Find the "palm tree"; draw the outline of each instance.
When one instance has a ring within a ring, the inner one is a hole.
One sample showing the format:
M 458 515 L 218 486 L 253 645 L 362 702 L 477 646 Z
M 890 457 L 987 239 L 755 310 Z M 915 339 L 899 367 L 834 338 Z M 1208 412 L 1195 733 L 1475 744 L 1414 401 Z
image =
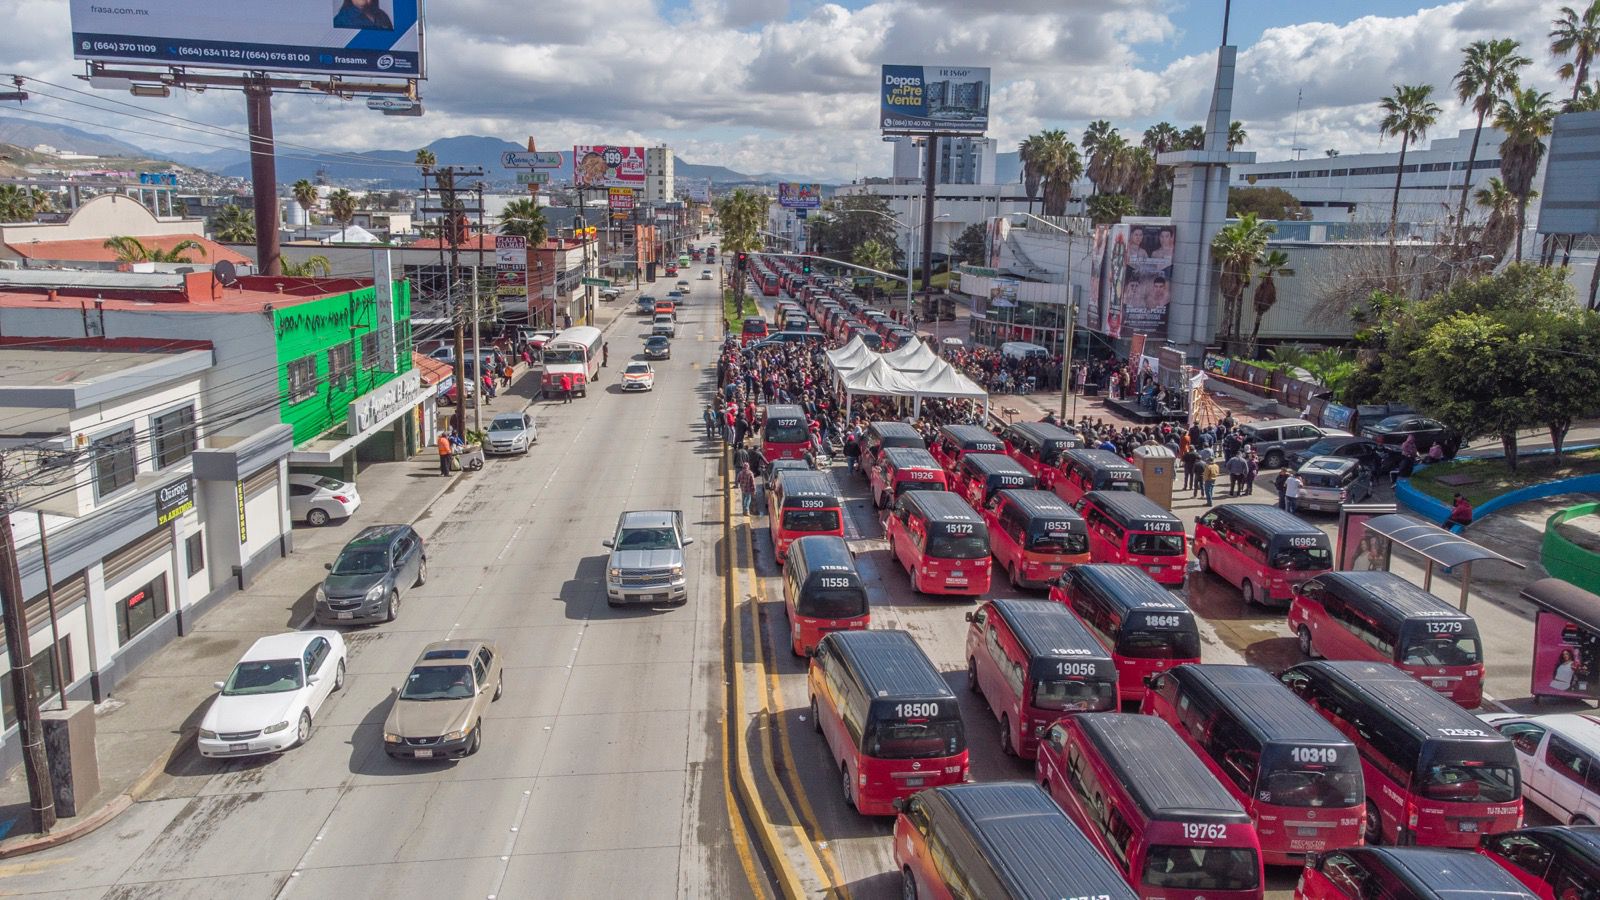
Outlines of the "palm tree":
M 1516 260 L 1521 262 L 1527 203 L 1532 195 L 1532 183 L 1546 149 L 1544 141 L 1551 133 L 1555 110 L 1548 93 L 1527 88 L 1514 90 L 1497 105 L 1493 125 L 1507 135 L 1500 146 L 1500 172 L 1505 185 L 1518 199 L 1516 245 Z
M 547 222 L 541 210 L 532 198 L 522 198 L 507 203 L 501 213 L 499 230 L 501 234 L 521 236 L 526 239 L 531 248 L 544 244 L 548 234 Z
M 1073 184 L 1083 175 L 1084 169 L 1082 157 L 1065 132 L 1058 129 L 1051 129 L 1033 136 L 1033 165 L 1043 189 L 1043 213 L 1055 217 L 1065 215 L 1066 207 L 1071 198 Z
M 306 278 L 327 277 L 332 274 L 331 262 L 327 256 L 318 254 L 310 256 L 298 263 L 288 260 L 281 260 L 282 275 L 289 277 L 299 277 Z
M 357 204 L 356 199 L 347 189 L 339 188 L 329 195 L 328 201 L 330 213 L 333 219 L 341 225 L 340 242 L 345 239 L 347 228 L 354 218 Z
M 1395 85 L 1393 94 L 1380 100 L 1380 106 L 1385 114 L 1380 126 L 1380 133 L 1385 136 L 1398 136 L 1402 139 L 1393 194 L 1389 235 L 1392 269 L 1395 255 L 1392 249 L 1396 239 L 1398 219 L 1398 206 L 1407 150 L 1411 140 L 1421 140 L 1429 128 L 1436 123 L 1441 108 L 1430 100 L 1433 85 Z
M 149 247 L 135 237 L 127 236 L 114 236 L 104 241 L 102 247 L 115 251 L 118 262 L 144 262 L 189 263 L 193 261 L 187 254 L 190 250 L 198 251 L 202 256 L 206 255 L 205 247 L 196 241 L 187 239 L 177 242 L 170 250 L 163 250 L 157 247 Z
M 305 214 L 305 220 L 308 226 L 311 219 L 312 209 L 316 206 L 318 199 L 318 189 L 313 183 L 305 179 L 300 179 L 293 184 L 291 190 L 293 198 L 301 207 Z M 307 233 L 303 227 L 303 236 Z
M 414 159 L 414 164 L 420 167 L 424 174 L 429 174 L 437 163 L 435 154 L 431 151 L 426 149 L 419 149 L 416 153 Z
M 1252 266 L 1265 249 L 1269 237 L 1275 230 L 1274 226 L 1260 221 L 1254 213 L 1246 213 L 1237 221 L 1225 226 L 1218 232 L 1211 245 L 1212 257 L 1220 272 L 1220 287 L 1224 301 L 1219 331 L 1225 344 L 1236 343 L 1242 317 L 1242 300 L 1245 290 L 1250 284 Z
M 724 195 L 714 204 L 722 231 L 720 247 L 723 254 L 756 251 L 763 247 L 759 229 L 766 220 L 770 198 L 743 188 L 737 188 L 730 194 Z M 743 313 L 745 281 L 744 277 L 734 277 L 733 281 L 738 310 Z
M 1124 217 L 1136 214 L 1137 209 L 1133 201 L 1129 196 L 1120 193 L 1095 194 L 1086 201 L 1086 213 L 1095 225 L 1107 225 L 1119 223 Z
M 1140 145 L 1155 155 L 1177 148 L 1181 135 L 1171 123 L 1163 121 L 1146 129 L 1143 133 Z
M 1491 176 L 1483 187 L 1476 190 L 1473 195 L 1476 205 L 1489 212 L 1478 241 L 1484 252 L 1493 254 L 1497 262 L 1502 257 L 1507 246 L 1512 239 L 1515 228 L 1518 199 L 1516 195 L 1508 189 L 1500 178 Z
M 880 271 L 887 271 L 893 264 L 893 251 L 876 240 L 870 239 L 855 247 L 852 256 L 852 262 L 863 267 Z M 872 289 L 876 291 L 876 281 Z M 924 278 L 928 277 L 925 273 Z
M 1469 189 L 1473 180 L 1473 170 L 1484 121 L 1504 94 L 1517 86 L 1520 70 L 1533 62 L 1518 52 L 1520 43 L 1510 38 L 1474 41 L 1463 49 L 1463 63 L 1453 79 L 1458 99 L 1464 104 L 1470 103 L 1476 115 L 1476 124 L 1458 205 L 1456 234 L 1458 243 L 1465 223 Z
M 1186 149 L 1197 150 L 1204 149 L 1206 133 L 1206 127 L 1202 124 L 1198 124 L 1185 129 L 1180 135 L 1180 149 Z
M 1600 84 L 1590 83 L 1579 86 L 1573 97 L 1563 102 L 1562 107 L 1562 112 L 1585 112 L 1600 111 Z
M 1580 13 L 1570 6 L 1563 6 L 1549 33 L 1551 54 L 1558 58 L 1573 57 L 1561 64 L 1557 71 L 1560 78 L 1574 80 L 1573 100 L 1577 98 L 1580 91 L 1587 82 L 1590 65 L 1600 50 L 1600 0 L 1592 0 Z
M 1019 143 L 1018 152 L 1022 168 L 1022 178 L 1029 204 L 1028 210 L 1031 214 L 1032 204 L 1038 194 L 1041 182 L 1041 175 L 1039 165 L 1042 148 L 1039 135 L 1031 135 Z
M 208 226 L 214 239 L 229 243 L 250 243 L 255 241 L 256 233 L 253 212 L 248 212 L 236 204 L 228 204 L 218 208 L 209 221 Z
M 35 218 L 35 205 L 28 191 L 15 185 L 0 185 L 0 222 L 29 222 Z
M 1275 278 L 1281 276 L 1293 277 L 1295 270 L 1288 268 L 1289 256 L 1281 250 L 1269 250 L 1259 254 L 1254 263 L 1258 280 L 1252 296 L 1255 316 L 1245 355 L 1252 358 L 1255 354 L 1259 332 L 1263 319 L 1275 305 L 1278 299 Z
M 1245 144 L 1248 139 L 1248 135 L 1241 121 L 1234 120 L 1230 124 L 1227 139 L 1227 149 L 1231 151 Z
M 1090 160 L 1090 177 L 1096 191 L 1100 188 L 1099 180 L 1094 177 L 1092 160 L 1100 153 L 1101 147 L 1106 140 L 1117 133 L 1115 128 L 1107 120 L 1096 120 L 1089 124 L 1081 140 L 1083 155 Z

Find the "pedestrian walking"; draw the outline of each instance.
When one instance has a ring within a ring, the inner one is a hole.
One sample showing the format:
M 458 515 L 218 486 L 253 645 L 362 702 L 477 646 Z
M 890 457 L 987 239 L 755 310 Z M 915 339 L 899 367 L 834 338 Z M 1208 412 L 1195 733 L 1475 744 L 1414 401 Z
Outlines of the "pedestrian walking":
M 1245 457 L 1247 464 L 1247 469 L 1244 495 L 1249 496 L 1253 495 L 1253 489 L 1260 470 L 1260 460 L 1253 445 L 1246 447 Z
M 843 451 L 847 464 L 848 471 L 853 474 L 858 470 L 860 459 L 860 447 L 856 435 L 852 432 L 845 437 Z
M 745 516 L 750 516 L 756 488 L 755 478 L 748 464 L 744 463 L 740 468 L 737 477 L 737 484 L 741 494 L 742 506 L 742 511 Z
M 709 441 L 715 438 L 717 427 L 717 421 L 716 414 L 711 405 L 707 404 L 703 413 L 703 420 L 706 431 L 706 436 Z
M 609 341 L 602 343 L 602 367 L 607 367 L 609 363 Z
M 502 362 L 500 367 L 501 387 L 507 389 L 511 385 L 513 374 L 513 370 L 509 362 Z
M 1284 485 L 1284 501 L 1286 511 L 1292 514 L 1297 512 L 1297 505 L 1303 483 L 1297 473 L 1290 471 Z
M 441 433 L 438 438 L 437 445 L 440 462 L 440 474 L 447 477 L 451 474 L 452 466 L 453 448 L 448 434 Z
M 1215 484 L 1220 474 L 1217 464 L 1213 461 L 1206 461 L 1202 475 L 1205 500 L 1207 508 L 1213 505 L 1214 499 Z
M 1236 453 L 1226 461 L 1226 467 L 1229 477 L 1229 497 L 1239 497 L 1244 491 L 1249 467 L 1248 461 L 1240 454 Z
M 1285 500 L 1286 484 L 1291 471 L 1287 468 L 1282 468 L 1274 480 L 1274 485 L 1277 496 L 1277 506 L 1281 509 L 1287 509 Z
M 572 399 L 573 387 L 573 379 L 571 373 L 562 373 L 560 380 L 560 386 L 564 400 L 563 402 L 570 404 Z

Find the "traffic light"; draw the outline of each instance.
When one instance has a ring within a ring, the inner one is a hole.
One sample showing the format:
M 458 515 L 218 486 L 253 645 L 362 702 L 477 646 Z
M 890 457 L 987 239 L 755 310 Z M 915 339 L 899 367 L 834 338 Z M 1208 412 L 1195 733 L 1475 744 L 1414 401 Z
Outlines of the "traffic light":
M 742 251 L 737 253 L 736 262 L 736 271 L 743 272 L 746 270 L 748 261 L 748 253 Z
M 806 274 L 808 275 L 812 273 L 812 263 L 810 257 L 803 257 L 801 267 L 802 274 Z

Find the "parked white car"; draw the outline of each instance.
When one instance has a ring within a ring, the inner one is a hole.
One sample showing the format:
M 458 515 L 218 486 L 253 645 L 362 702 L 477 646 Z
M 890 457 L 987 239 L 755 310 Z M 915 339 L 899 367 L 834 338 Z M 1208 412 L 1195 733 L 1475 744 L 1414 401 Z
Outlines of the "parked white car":
M 629 363 L 622 373 L 621 389 L 625 391 L 653 391 L 654 381 L 653 367 L 647 362 L 636 361 Z
M 1527 715 L 1498 713 L 1479 716 L 1513 742 L 1521 773 L 1524 798 L 1550 815 L 1560 824 L 1589 825 L 1600 823 L 1600 722 L 1592 715 L 1564 713 L 1541 715 Z
M 488 426 L 486 436 L 487 440 L 485 451 L 491 454 L 527 454 L 537 439 L 536 427 L 532 417 L 526 413 L 503 413 L 495 417 Z
M 342 637 L 337 631 L 315 629 L 259 638 L 239 661 L 226 681 L 215 682 L 219 692 L 200 723 L 196 747 L 203 756 L 216 758 L 239 757 L 276 753 L 301 745 L 309 739 L 315 717 L 331 694 L 344 686 L 348 652 Z
M 290 497 L 289 502 L 291 517 L 297 521 L 304 521 L 309 525 L 319 527 L 327 524 L 330 520 L 347 518 L 359 508 L 361 500 L 355 484 L 340 481 L 329 477 L 303 473 L 289 474 Z

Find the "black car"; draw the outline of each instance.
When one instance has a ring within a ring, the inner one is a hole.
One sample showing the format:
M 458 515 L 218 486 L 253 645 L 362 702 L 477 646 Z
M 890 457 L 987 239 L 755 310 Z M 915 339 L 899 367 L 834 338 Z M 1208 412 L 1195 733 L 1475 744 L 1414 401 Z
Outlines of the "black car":
M 1328 456 L 1354 459 L 1374 474 L 1386 473 L 1399 462 L 1398 448 L 1387 447 L 1370 438 L 1347 435 L 1329 435 L 1301 450 L 1293 451 L 1286 456 L 1286 463 L 1291 469 L 1298 470 L 1306 461 L 1318 456 Z
M 651 359 L 671 359 L 671 339 L 663 335 L 652 335 L 644 341 L 644 357 Z
M 315 592 L 314 617 L 319 624 L 359 624 L 394 621 L 398 613 L 401 593 L 427 582 L 427 560 L 423 539 L 408 525 L 374 525 L 363 530 L 347 543 L 333 563 L 326 564 L 329 574 Z
M 1461 438 L 1459 434 L 1436 420 L 1411 413 L 1390 416 L 1364 428 L 1362 434 L 1380 444 L 1398 450 L 1408 437 L 1414 437 L 1418 454 L 1425 455 L 1434 442 L 1440 443 L 1446 459 L 1453 458 L 1459 449 Z

